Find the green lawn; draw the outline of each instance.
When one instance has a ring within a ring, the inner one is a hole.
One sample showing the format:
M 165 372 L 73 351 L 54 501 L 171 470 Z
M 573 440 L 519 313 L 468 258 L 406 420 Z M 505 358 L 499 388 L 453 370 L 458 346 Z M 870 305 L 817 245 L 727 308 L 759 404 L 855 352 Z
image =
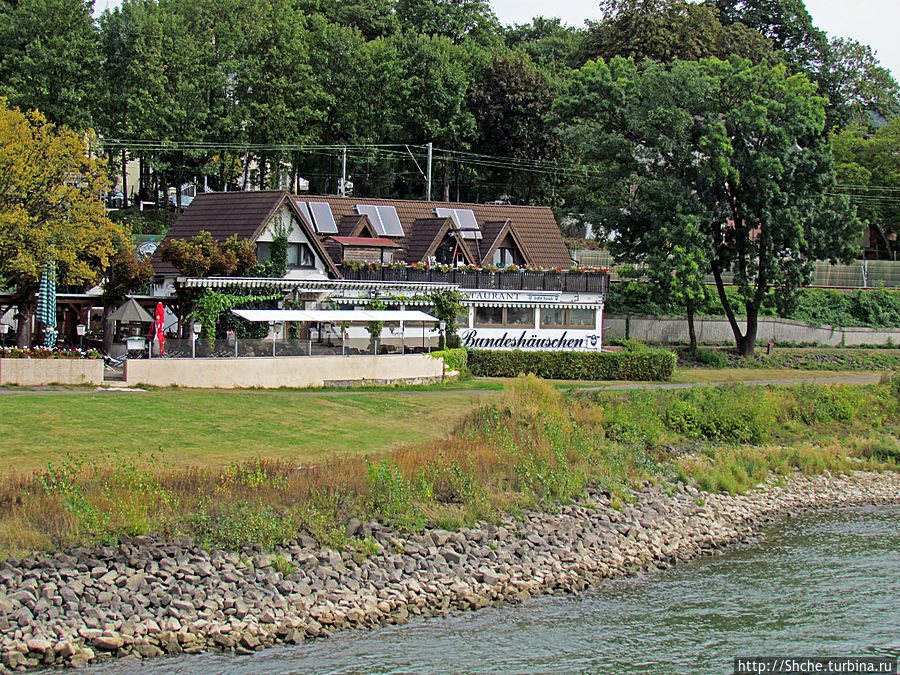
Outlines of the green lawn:
M 346 453 L 377 453 L 404 442 L 419 442 L 445 438 L 466 412 L 510 383 L 513 378 L 473 378 L 438 387 L 321 392 L 299 391 L 153 389 L 144 393 L 105 393 L 84 391 L 77 393 L 6 393 L 0 396 L 0 472 L 28 472 L 65 459 L 68 454 L 91 463 L 117 453 L 161 453 L 164 461 L 175 466 L 219 466 L 235 461 L 259 458 L 283 459 L 302 465 Z M 672 381 L 687 383 L 816 377 L 825 381 L 842 373 L 814 373 L 785 369 L 680 369 Z M 617 383 L 551 380 L 557 388 L 595 387 Z M 870 374 L 858 371 L 851 375 Z
M 60 461 L 70 453 L 89 462 L 100 461 L 106 453 L 162 452 L 164 460 L 177 466 L 198 465 L 208 466 L 261 457 L 285 459 L 300 464 L 317 461 L 334 454 L 379 452 L 402 442 L 419 442 L 445 437 L 454 426 L 485 394 L 464 391 L 422 392 L 389 391 L 349 393 L 314 393 L 290 391 L 216 391 L 161 389 L 143 393 L 3 394 L 0 400 L 0 471 L 27 471 L 45 467 L 48 461 Z

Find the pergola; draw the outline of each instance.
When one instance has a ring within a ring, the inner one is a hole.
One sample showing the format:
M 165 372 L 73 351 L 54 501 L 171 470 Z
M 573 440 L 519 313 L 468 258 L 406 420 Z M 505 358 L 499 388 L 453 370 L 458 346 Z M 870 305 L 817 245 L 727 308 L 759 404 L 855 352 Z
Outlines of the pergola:
M 401 331 L 401 353 L 405 353 L 405 326 L 409 323 L 422 324 L 424 337 L 425 325 L 429 323 L 438 323 L 438 319 L 424 312 L 416 310 L 333 310 L 329 309 L 307 310 L 283 309 L 231 309 L 233 314 L 251 322 L 275 324 L 290 322 L 316 323 L 318 334 L 321 323 L 344 325 L 349 324 L 366 324 L 372 322 L 398 323 Z M 346 353 L 345 332 L 341 330 L 342 355 Z M 273 357 L 275 350 L 275 341 L 273 337 Z

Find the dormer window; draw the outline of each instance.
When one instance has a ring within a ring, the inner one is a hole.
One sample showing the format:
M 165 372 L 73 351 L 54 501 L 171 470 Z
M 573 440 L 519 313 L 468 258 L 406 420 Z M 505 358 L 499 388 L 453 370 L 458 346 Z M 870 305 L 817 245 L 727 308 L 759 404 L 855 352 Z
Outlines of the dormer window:
M 493 257 L 493 264 L 498 267 L 504 267 L 508 265 L 514 264 L 514 252 L 512 248 L 498 247 L 495 251 Z

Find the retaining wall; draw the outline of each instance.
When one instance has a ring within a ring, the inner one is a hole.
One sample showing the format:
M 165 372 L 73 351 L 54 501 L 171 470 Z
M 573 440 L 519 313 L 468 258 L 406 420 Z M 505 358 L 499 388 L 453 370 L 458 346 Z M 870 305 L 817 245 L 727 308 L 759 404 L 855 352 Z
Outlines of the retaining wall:
M 889 340 L 900 345 L 900 329 L 851 327 L 843 328 L 826 325 L 817 326 L 794 320 L 767 317 L 761 317 L 758 321 L 758 342 L 817 343 L 830 346 L 846 346 L 887 344 Z M 630 316 L 628 336 L 641 341 L 651 343 L 689 343 L 686 317 L 658 316 Z M 729 343 L 735 340 L 727 317 L 697 317 L 694 322 L 699 344 Z M 608 315 L 604 315 L 604 338 L 626 338 L 626 317 L 622 315 Z M 746 321 L 740 318 L 738 322 L 743 332 L 746 327 Z
M 126 382 L 129 386 L 141 384 L 164 387 L 171 386 L 202 388 L 236 388 L 253 387 L 270 388 L 287 387 L 298 388 L 358 384 L 432 383 L 441 379 L 443 372 L 443 360 L 425 355 L 365 355 L 361 356 L 278 357 L 170 359 L 163 358 L 128 360 L 125 369 Z
M 53 384 L 72 385 L 101 385 L 103 380 L 103 361 L 99 359 L 0 359 L 0 385 L 40 386 Z

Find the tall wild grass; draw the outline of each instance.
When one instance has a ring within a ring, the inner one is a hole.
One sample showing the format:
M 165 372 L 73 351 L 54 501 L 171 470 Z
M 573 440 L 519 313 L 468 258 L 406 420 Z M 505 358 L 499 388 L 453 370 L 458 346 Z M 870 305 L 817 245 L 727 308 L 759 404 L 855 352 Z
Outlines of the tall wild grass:
M 890 381 L 871 387 L 800 385 L 785 388 L 735 386 L 609 394 L 563 394 L 535 376 L 521 376 L 495 401 L 472 411 L 448 439 L 420 445 L 402 445 L 375 457 L 341 456 L 310 467 L 263 459 L 217 469 L 173 466 L 157 455 L 93 457 L 88 461 L 72 459 L 29 475 L 6 474 L 0 488 L 0 556 L 114 541 L 121 535 L 191 536 L 208 545 L 237 549 L 252 544 L 271 550 L 306 533 L 325 545 L 368 552 L 373 542 L 347 537 L 345 524 L 350 517 L 376 518 L 413 531 L 428 526 L 451 528 L 528 508 L 546 508 L 582 497 L 588 485 L 599 485 L 620 501 L 640 481 L 683 480 L 710 491 L 742 492 L 771 478 L 795 472 L 845 471 L 854 468 L 896 469 L 900 458 L 897 440 L 899 384 Z

